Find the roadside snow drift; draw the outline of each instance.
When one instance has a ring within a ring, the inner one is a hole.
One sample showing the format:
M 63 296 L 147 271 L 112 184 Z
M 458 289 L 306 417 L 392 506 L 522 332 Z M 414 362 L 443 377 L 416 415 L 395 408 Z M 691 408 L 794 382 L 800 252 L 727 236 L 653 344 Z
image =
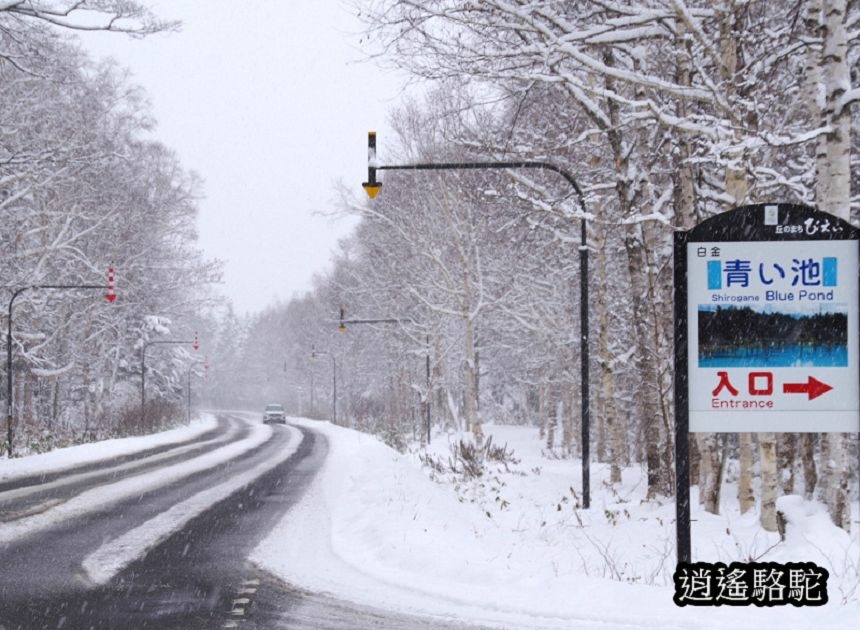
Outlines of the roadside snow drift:
M 212 414 L 202 414 L 201 418 L 192 422 L 188 425 L 150 435 L 106 440 L 94 443 L 83 444 L 59 449 L 45 453 L 13 459 L 0 458 L 0 481 L 7 481 L 36 474 L 51 473 L 94 462 L 142 451 L 160 446 L 193 439 L 217 427 L 217 419 Z
M 258 565 L 303 588 L 382 608 L 511 628 L 774 628 L 853 628 L 860 612 L 860 550 L 855 540 L 825 521 L 805 519 L 782 545 L 778 536 L 760 531 L 755 515 L 740 516 L 727 507 L 721 517 L 694 511 L 694 560 L 810 560 L 831 570 L 830 604 L 822 608 L 676 607 L 672 600 L 675 557 L 674 504 L 642 503 L 645 484 L 638 469 L 625 470 L 624 482 L 615 488 L 604 482 L 609 473 L 596 463 L 592 468 L 592 508 L 577 510 L 576 493 L 580 486 L 578 461 L 542 458 L 536 428 L 486 427 L 498 445 L 507 443 L 521 461 L 508 471 L 501 467 L 476 481 L 452 483 L 450 479 L 431 480 L 415 457 L 401 455 L 369 435 L 319 422 L 294 419 L 293 423 L 320 431 L 330 443 L 325 465 L 300 504 L 293 509 L 251 556 Z M 447 437 L 441 436 L 430 451 L 448 457 Z

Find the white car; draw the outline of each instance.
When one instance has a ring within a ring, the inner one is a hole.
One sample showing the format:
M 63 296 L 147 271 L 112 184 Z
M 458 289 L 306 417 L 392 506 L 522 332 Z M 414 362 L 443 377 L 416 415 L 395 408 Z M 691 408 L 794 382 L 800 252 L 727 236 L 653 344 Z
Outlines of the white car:
M 263 422 L 266 423 L 275 422 L 286 423 L 286 415 L 283 406 L 280 404 L 268 404 L 265 409 L 263 416 Z

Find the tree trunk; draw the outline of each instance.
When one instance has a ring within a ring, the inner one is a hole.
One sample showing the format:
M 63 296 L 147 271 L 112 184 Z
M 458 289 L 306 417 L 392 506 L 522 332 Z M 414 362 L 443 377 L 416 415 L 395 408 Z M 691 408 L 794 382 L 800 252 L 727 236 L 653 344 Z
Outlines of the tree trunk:
M 545 391 L 545 395 L 543 405 L 545 417 L 546 433 L 546 447 L 548 452 L 552 452 L 555 445 L 555 434 L 558 422 L 557 411 L 557 403 L 554 394 L 554 387 L 546 386 Z
M 800 443 L 801 457 L 804 474 L 804 495 L 807 500 L 813 499 L 818 479 L 817 470 L 814 455 L 814 447 L 813 434 L 809 433 L 802 433 L 800 439 Z
M 668 489 L 667 472 L 663 467 L 661 448 L 660 413 L 658 400 L 659 381 L 657 375 L 655 351 L 650 344 L 652 325 L 650 318 L 650 310 L 646 304 L 648 292 L 644 276 L 647 265 L 642 243 L 640 226 L 630 226 L 625 239 L 634 315 L 634 326 L 637 343 L 637 354 L 636 363 L 640 377 L 637 389 L 637 396 L 642 414 L 646 446 L 647 490 L 646 497 L 650 500 L 661 494 L 666 494 Z
M 731 102 L 738 94 L 737 78 L 744 68 L 743 52 L 739 45 L 739 32 L 736 13 L 741 7 L 731 2 L 719 4 L 720 32 L 721 75 L 725 97 Z M 728 159 L 726 167 L 726 193 L 732 200 L 731 205 L 735 207 L 743 205 L 749 190 L 746 171 L 746 160 L 743 128 L 748 126 L 747 121 L 738 120 L 737 113 L 733 110 L 730 115 L 734 134 L 733 146 L 737 148 L 728 153 Z
M 826 135 L 824 143 L 820 142 L 817 158 L 818 173 L 816 195 L 819 209 L 837 216 L 845 220 L 850 220 L 850 178 L 851 124 L 849 108 L 839 106 L 840 100 L 851 83 L 847 54 L 848 43 L 845 23 L 847 4 L 846 0 L 822 0 L 822 12 L 819 32 L 822 40 L 821 73 L 825 97 L 820 122 L 831 130 Z M 848 461 L 846 440 L 841 434 L 828 434 L 824 439 L 829 455 L 826 461 L 826 471 L 824 487 L 824 497 L 833 522 L 846 530 L 850 529 L 849 484 L 850 466 Z
M 476 445 L 480 447 L 483 443 L 483 433 L 478 408 L 477 397 L 478 393 L 477 370 L 474 337 L 474 324 L 467 310 L 464 319 L 464 334 L 465 367 L 464 412 L 466 423 L 466 430 L 472 432 Z
M 603 382 L 604 395 L 611 394 L 612 398 L 606 398 L 604 410 L 610 441 L 611 456 L 610 461 L 610 483 L 618 483 L 622 482 L 622 469 L 628 462 L 626 431 L 617 413 L 614 397 L 615 396 L 614 379 L 611 369 L 603 372 L 602 378 Z
M 654 299 L 648 277 L 653 271 L 648 262 L 642 225 L 637 222 L 626 226 L 623 239 L 626 255 L 636 343 L 636 366 L 639 377 L 637 393 L 644 430 L 647 488 L 646 498 L 650 500 L 661 494 L 668 494 L 670 490 L 670 471 L 664 469 L 661 450 L 665 448 L 661 436 L 661 413 L 659 399 L 662 390 L 657 370 L 657 350 L 651 343 L 653 331 L 659 326 L 659 322 L 651 321 L 653 312 L 648 301 Z M 629 168 L 632 151 L 621 131 L 619 104 L 609 98 L 607 106 L 612 127 L 606 131 L 615 166 L 616 177 L 615 190 L 622 216 L 627 217 L 632 215 L 641 193 L 641 182 L 631 179 Z M 608 49 L 603 52 L 603 62 L 610 67 L 615 65 L 613 52 Z M 607 90 L 616 92 L 615 80 L 607 75 L 603 79 Z
M 760 520 L 762 527 L 769 532 L 777 531 L 776 512 L 775 504 L 778 492 L 778 478 L 776 448 L 776 434 L 768 432 L 759 434 L 759 444 L 761 471 L 762 501 Z
M 565 456 L 569 456 L 573 454 L 575 441 L 574 420 L 576 397 L 575 390 L 572 384 L 566 384 L 562 386 L 563 396 L 563 418 L 562 423 L 563 427 L 562 448 Z
M 23 392 L 21 416 L 22 424 L 22 428 L 26 431 L 35 425 L 33 410 L 33 393 L 35 382 L 33 376 L 27 370 L 22 377 L 23 383 Z
M 824 498 L 827 504 L 829 513 L 835 525 L 850 532 L 849 474 L 851 466 L 848 457 L 849 447 L 848 442 L 848 434 L 834 433 L 825 434 L 824 439 L 828 444 L 829 457 L 825 464 L 828 470 L 826 493 Z
M 695 194 L 693 170 L 690 160 L 692 152 L 689 137 L 685 134 L 679 134 L 677 149 L 677 167 L 672 170 L 673 188 L 673 203 L 675 210 L 675 226 L 684 229 L 690 229 L 698 222 L 695 204 Z M 691 86 L 691 62 L 690 41 L 687 37 L 687 25 L 682 17 L 675 22 L 676 30 L 676 80 L 679 85 L 686 86 Z M 679 97 L 676 101 L 676 113 L 679 119 L 687 118 L 689 108 L 686 100 Z
M 447 376 L 445 370 L 445 362 L 441 360 L 431 361 L 431 381 L 433 385 L 433 412 L 437 423 L 446 428 L 452 428 L 457 431 L 461 430 L 459 420 L 452 410 L 449 397 L 450 395 L 447 384 Z M 431 336 L 433 347 L 432 357 L 443 357 L 442 336 L 437 329 Z
M 53 429 L 57 423 L 59 414 L 59 403 L 61 383 L 61 379 L 58 378 L 54 380 L 52 396 L 52 405 L 50 417 L 49 429 Z
M 821 63 L 825 97 L 822 123 L 830 128 L 823 147 L 823 155 L 819 155 L 819 188 L 817 196 L 819 209 L 849 221 L 851 128 L 850 107 L 839 107 L 839 101 L 851 84 L 851 80 L 847 57 L 848 43 L 845 23 L 847 4 L 846 0 L 822 0 L 823 17 L 821 33 L 823 44 Z
M 605 402 L 603 398 L 602 379 L 599 387 L 593 388 L 591 393 L 592 409 L 594 410 L 590 417 L 591 424 L 595 447 L 593 451 L 598 462 L 605 463 L 609 460 L 608 453 L 609 443 L 607 422 L 605 416 Z
M 696 437 L 698 433 L 694 433 L 688 435 L 689 463 L 689 477 L 688 484 L 697 484 L 700 477 L 701 457 L 699 451 Z
M 610 483 L 620 483 L 622 478 L 622 466 L 627 464 L 627 448 L 626 431 L 619 417 L 616 403 L 615 378 L 613 362 L 615 358 L 611 355 L 609 340 L 609 305 L 607 299 L 597 300 L 598 319 L 598 344 L 597 353 L 600 370 L 600 397 L 603 412 L 600 419 L 608 438 L 610 454 Z M 595 228 L 595 238 L 599 237 L 596 266 L 598 276 L 597 283 L 599 287 L 609 287 L 609 282 L 606 258 L 606 232 L 601 225 Z M 600 457 L 600 446 L 597 453 Z
M 707 512 L 714 514 L 719 514 L 719 502 L 722 478 L 722 451 L 718 434 L 712 433 L 700 434 L 699 446 L 702 459 L 700 466 L 700 501 Z
M 752 471 L 754 455 L 753 433 L 739 433 L 739 463 L 738 498 L 740 509 L 740 513 L 744 514 L 755 507 L 755 498 L 752 483 Z
M 783 494 L 793 494 L 795 486 L 794 465 L 796 457 L 797 434 L 789 433 L 782 433 L 779 438 L 778 447 L 778 458 L 782 490 Z
M 697 448 L 700 455 L 698 470 L 698 477 L 696 480 L 699 490 L 699 504 L 704 506 L 705 502 L 707 480 L 711 475 L 711 458 L 707 455 L 709 447 L 707 443 L 707 434 L 703 433 L 695 433 L 694 436 Z
M 539 426 L 539 438 L 542 442 L 545 439 L 547 426 L 545 409 L 546 389 L 545 384 L 540 384 L 537 389 L 537 415 Z

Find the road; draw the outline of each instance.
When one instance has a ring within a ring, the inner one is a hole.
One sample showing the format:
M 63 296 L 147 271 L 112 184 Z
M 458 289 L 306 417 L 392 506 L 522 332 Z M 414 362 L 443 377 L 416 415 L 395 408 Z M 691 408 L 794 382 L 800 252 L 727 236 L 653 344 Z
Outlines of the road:
M 250 418 L 222 413 L 217 428 L 189 442 L 162 447 L 73 470 L 0 484 L 0 542 L 5 529 L 34 519 L 102 491 L 108 498 L 103 504 L 23 537 L 0 543 L 0 630 L 72 629 L 132 629 L 187 630 L 220 628 L 314 630 L 407 629 L 462 629 L 466 627 L 372 609 L 294 588 L 263 572 L 246 558 L 304 491 L 327 455 L 325 437 L 309 429 L 276 426 L 267 440 L 238 457 L 175 480 L 165 473 L 168 483 L 114 499 L 109 489 L 164 471 L 176 463 L 193 461 L 246 438 L 253 429 Z M 282 461 L 190 520 L 102 584 L 95 583 L 82 562 L 108 542 L 163 513 L 197 493 L 213 488 L 278 459 Z M 302 436 L 296 452 L 285 460 L 284 455 Z

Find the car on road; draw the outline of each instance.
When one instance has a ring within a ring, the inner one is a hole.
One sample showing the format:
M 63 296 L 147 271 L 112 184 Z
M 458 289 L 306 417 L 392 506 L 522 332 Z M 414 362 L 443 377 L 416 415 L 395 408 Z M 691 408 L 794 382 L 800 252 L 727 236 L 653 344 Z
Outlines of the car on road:
M 286 423 L 286 415 L 282 405 L 273 403 L 266 406 L 263 416 L 263 422 L 266 423 L 275 422 Z

